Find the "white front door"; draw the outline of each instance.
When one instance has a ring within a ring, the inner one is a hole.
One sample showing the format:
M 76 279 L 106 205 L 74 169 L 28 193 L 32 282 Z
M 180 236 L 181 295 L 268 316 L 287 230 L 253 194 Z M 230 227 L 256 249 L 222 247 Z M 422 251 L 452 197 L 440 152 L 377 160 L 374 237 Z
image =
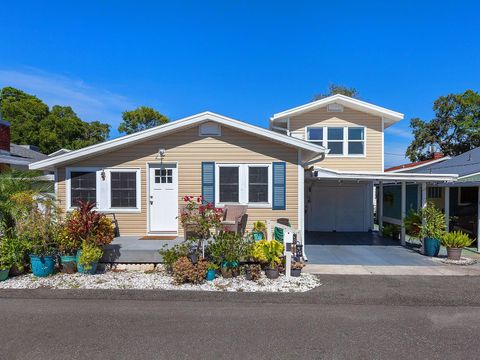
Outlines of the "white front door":
M 176 164 L 149 164 L 149 232 L 176 234 L 178 230 L 178 173 Z

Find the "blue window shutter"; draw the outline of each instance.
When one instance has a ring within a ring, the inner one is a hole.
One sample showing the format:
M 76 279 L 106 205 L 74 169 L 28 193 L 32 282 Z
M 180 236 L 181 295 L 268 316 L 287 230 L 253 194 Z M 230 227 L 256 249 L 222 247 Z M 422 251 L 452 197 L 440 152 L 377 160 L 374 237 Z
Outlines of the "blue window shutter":
M 215 204 L 215 162 L 202 162 L 202 195 L 204 199 L 204 202 L 211 203 Z
M 272 197 L 273 201 L 272 208 L 274 210 L 286 210 L 286 162 L 275 162 L 272 164 L 273 168 L 272 190 L 273 192 Z

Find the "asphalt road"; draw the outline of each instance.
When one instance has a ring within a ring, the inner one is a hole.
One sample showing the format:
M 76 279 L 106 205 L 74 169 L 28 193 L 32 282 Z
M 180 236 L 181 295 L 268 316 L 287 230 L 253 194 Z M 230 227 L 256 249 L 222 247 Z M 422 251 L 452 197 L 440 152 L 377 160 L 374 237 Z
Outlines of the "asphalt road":
M 478 359 L 480 352 L 478 345 L 480 330 L 480 278 L 445 278 L 358 276 L 322 276 L 324 286 L 305 294 L 266 295 L 252 294 L 202 294 L 187 292 L 89 292 L 81 291 L 55 292 L 45 289 L 35 292 L 0 292 L 0 359 L 261 359 Z M 399 297 L 402 291 L 409 295 Z M 435 286 L 437 298 L 433 300 Z

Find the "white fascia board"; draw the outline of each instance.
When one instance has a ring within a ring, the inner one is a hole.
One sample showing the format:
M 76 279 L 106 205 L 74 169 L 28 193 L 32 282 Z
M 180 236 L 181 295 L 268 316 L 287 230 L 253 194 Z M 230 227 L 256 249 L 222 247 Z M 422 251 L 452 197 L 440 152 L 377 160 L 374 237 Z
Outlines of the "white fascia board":
M 253 135 L 263 137 L 287 145 L 316 153 L 322 153 L 326 150 L 322 147 L 306 141 L 294 138 L 266 129 L 210 112 L 204 112 L 181 119 L 153 128 L 145 130 L 81 149 L 63 154 L 30 164 L 30 169 L 47 169 L 74 161 L 100 153 L 111 150 L 142 141 L 161 135 L 165 135 L 180 129 L 198 124 L 207 121 L 213 121 L 249 133 Z
M 280 119 L 299 115 L 306 112 L 312 111 L 316 109 L 324 107 L 331 103 L 338 103 L 347 107 L 366 112 L 383 117 L 388 120 L 390 120 L 389 125 L 401 120 L 404 118 L 404 114 L 353 98 L 339 94 L 337 94 L 325 98 L 302 105 L 273 115 L 270 120 L 272 122 Z
M 396 173 L 408 171 L 417 169 L 434 164 L 450 159 L 450 156 L 446 156 L 435 160 L 430 161 L 426 163 L 418 165 L 413 167 L 403 168 L 395 170 L 389 171 L 389 173 Z
M 9 155 L 0 155 L 0 163 L 14 165 L 27 165 L 31 164 L 32 160 L 31 159 L 23 158 L 19 158 Z
M 342 171 L 333 170 L 319 167 L 313 169 L 318 172 L 318 177 L 328 179 L 328 178 L 335 179 L 358 180 L 371 180 L 394 181 L 401 181 L 432 182 L 437 181 L 441 182 L 448 181 L 455 181 L 459 178 L 457 174 L 429 174 L 407 173 L 375 172 L 364 172 Z

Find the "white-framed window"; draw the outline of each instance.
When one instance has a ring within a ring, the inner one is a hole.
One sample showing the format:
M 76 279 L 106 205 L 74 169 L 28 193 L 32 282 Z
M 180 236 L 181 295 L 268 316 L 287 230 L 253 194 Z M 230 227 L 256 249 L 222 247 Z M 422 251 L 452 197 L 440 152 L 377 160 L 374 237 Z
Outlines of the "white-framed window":
M 239 204 L 248 205 L 251 207 L 271 207 L 271 170 L 272 172 L 271 164 L 234 164 L 216 163 L 216 182 L 215 197 L 217 200 L 217 205 L 222 206 L 226 204 Z
M 326 140 L 327 144 L 326 148 L 330 149 L 329 155 L 344 155 L 344 127 L 327 127 L 327 137 Z
M 458 205 L 470 205 L 474 203 L 477 196 L 478 188 L 476 187 L 458 187 L 458 202 L 457 200 Z
M 202 136 L 220 136 L 221 134 L 221 125 L 215 122 L 207 122 L 199 125 L 199 135 Z
M 306 137 L 307 141 L 319 144 L 331 150 L 327 156 L 336 157 L 342 157 L 346 156 L 351 157 L 362 157 L 366 155 L 366 131 L 365 127 L 358 126 L 333 126 L 307 127 L 306 130 Z
M 140 175 L 140 169 L 120 168 L 96 168 L 78 167 L 78 168 L 66 168 L 66 195 L 67 207 L 70 211 L 77 206 L 79 200 L 96 202 L 95 208 L 99 211 L 128 212 L 137 212 L 141 210 Z

